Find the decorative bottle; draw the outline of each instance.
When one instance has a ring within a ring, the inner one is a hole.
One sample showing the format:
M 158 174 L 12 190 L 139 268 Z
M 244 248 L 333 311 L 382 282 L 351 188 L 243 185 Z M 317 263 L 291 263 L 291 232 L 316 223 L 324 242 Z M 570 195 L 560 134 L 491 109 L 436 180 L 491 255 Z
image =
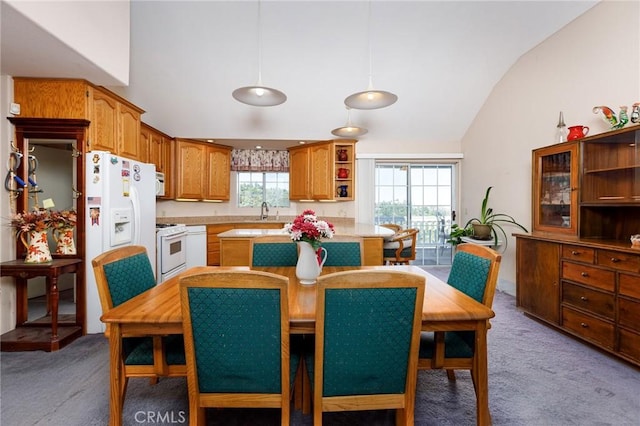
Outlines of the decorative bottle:
M 555 141 L 558 143 L 566 142 L 567 140 L 567 135 L 568 133 L 566 125 L 564 121 L 563 113 L 562 110 L 559 114 L 559 120 L 557 125 Z

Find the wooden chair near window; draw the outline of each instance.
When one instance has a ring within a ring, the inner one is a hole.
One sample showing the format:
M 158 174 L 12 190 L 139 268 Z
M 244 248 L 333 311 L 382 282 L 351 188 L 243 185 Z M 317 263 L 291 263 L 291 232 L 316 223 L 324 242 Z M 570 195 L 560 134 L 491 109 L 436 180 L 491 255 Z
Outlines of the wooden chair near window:
M 397 271 L 375 271 L 359 270 L 334 273 L 319 277 L 317 284 L 315 350 L 304 355 L 312 381 L 314 425 L 321 426 L 323 412 L 396 409 L 396 424 L 413 424 L 417 373 L 417 358 L 425 284 L 425 276 Z
M 205 407 L 276 408 L 281 409 L 281 425 L 288 425 L 290 414 L 290 395 L 293 377 L 299 362 L 299 353 L 290 347 L 288 296 L 288 278 L 262 271 L 216 271 L 187 276 L 180 279 L 180 298 L 182 310 L 187 367 L 190 425 L 205 425 Z
M 126 246 L 105 252 L 93 259 L 92 263 L 103 313 L 108 311 L 156 285 L 156 281 L 153 272 L 145 247 L 141 246 Z M 124 375 L 122 395 L 126 393 L 128 378 L 133 377 L 149 377 L 153 384 L 159 377 L 166 376 L 171 377 L 186 376 L 186 368 L 183 339 L 181 335 L 172 335 L 164 337 L 124 336 L 122 341 L 124 365 Z M 109 323 L 104 334 L 109 336 Z
M 456 251 L 447 283 L 476 300 L 491 308 L 496 288 L 501 260 L 501 255 L 491 248 L 471 243 L 463 243 L 456 246 Z M 470 370 L 475 390 L 477 391 L 475 371 L 473 367 L 475 340 L 475 331 L 456 331 L 452 332 L 421 333 L 421 337 L 418 369 L 446 369 L 449 380 L 455 380 L 454 370 L 459 369 Z
M 383 244 L 383 259 L 385 264 L 398 265 L 407 264 L 416 258 L 416 249 L 418 229 L 410 228 L 401 231 L 397 233 L 389 239 L 386 239 Z
M 381 226 L 390 229 L 396 233 L 397 233 L 402 230 L 402 227 L 399 225 L 390 223 L 387 223 L 379 225 Z
M 256 267 L 281 266 L 296 266 L 298 255 L 296 242 L 295 244 L 288 235 L 266 235 L 256 237 L 251 240 L 250 252 L 251 266 Z
M 333 238 L 322 241 L 322 245 L 327 251 L 327 257 L 324 266 L 362 266 L 364 263 L 363 238 L 355 235 L 334 235 Z

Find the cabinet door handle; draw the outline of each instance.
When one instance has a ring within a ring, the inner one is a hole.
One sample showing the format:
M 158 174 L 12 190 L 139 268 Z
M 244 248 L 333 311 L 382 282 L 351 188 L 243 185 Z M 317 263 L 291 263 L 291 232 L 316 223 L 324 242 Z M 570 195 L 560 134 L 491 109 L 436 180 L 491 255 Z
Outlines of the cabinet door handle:
M 588 298 L 585 296 L 581 296 L 580 298 L 581 300 L 586 302 L 587 300 L 588 302 Z
M 620 261 L 620 259 L 613 257 L 610 259 L 612 263 L 616 263 Z
M 579 254 L 579 252 L 574 250 L 570 253 L 574 256 L 580 255 Z
M 588 328 L 588 324 L 587 324 L 583 322 L 580 323 L 581 327 L 586 328 Z
M 589 276 L 587 272 L 582 272 L 581 275 L 583 277 L 587 277 Z

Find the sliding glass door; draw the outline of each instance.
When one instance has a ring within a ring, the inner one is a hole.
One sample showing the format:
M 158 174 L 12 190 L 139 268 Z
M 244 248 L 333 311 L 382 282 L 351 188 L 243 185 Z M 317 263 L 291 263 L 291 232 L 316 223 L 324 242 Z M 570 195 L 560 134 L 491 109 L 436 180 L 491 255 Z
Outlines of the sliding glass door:
M 446 242 L 450 231 L 452 212 L 456 211 L 454 204 L 455 184 L 455 164 L 432 164 L 405 162 L 377 162 L 375 170 L 375 224 L 394 223 L 406 228 L 415 228 L 419 229 L 416 259 L 413 263 L 417 265 L 450 265 L 452 257 L 451 245 Z

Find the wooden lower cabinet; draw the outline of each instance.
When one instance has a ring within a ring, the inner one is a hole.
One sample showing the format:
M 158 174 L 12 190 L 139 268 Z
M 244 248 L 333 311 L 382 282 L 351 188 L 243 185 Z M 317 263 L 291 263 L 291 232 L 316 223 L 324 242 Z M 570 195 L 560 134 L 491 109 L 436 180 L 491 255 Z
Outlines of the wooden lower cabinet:
M 217 234 L 230 230 L 234 228 L 234 224 L 208 224 L 207 227 L 207 266 L 220 266 L 220 241 Z
M 560 285 L 560 244 L 548 241 L 528 240 L 517 238 L 517 273 L 516 303 L 519 308 L 540 319 L 555 325 L 560 324 Z
M 517 306 L 526 313 L 632 363 L 640 366 L 640 251 L 621 244 L 611 245 L 592 240 L 585 241 L 574 238 L 570 238 L 517 234 Z

